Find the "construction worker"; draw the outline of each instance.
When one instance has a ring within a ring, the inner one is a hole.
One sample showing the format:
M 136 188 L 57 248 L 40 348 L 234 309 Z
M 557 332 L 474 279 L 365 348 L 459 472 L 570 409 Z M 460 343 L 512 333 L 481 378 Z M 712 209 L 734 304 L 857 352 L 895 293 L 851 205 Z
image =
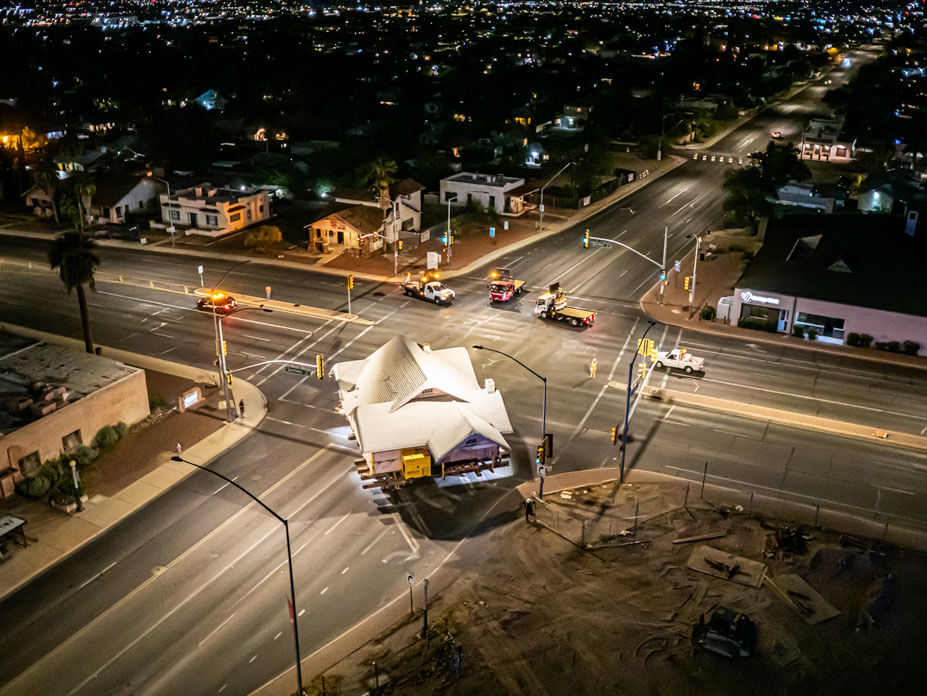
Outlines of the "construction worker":
M 590 379 L 596 377 L 597 364 L 597 360 L 593 357 L 590 361 L 588 366 L 589 374 Z

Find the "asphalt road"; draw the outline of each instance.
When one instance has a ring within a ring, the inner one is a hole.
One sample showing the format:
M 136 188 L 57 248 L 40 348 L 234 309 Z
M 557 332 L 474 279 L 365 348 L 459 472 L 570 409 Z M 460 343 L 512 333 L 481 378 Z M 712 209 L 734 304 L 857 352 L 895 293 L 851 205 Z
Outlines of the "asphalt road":
M 184 693 L 246 693 L 293 663 L 282 526 L 232 488 L 200 472 L 1 604 L 0 677 L 3 693 Z M 514 427 L 512 472 L 487 482 L 470 476 L 450 487 L 427 482 L 392 497 L 361 489 L 352 464 L 355 454 L 330 381 L 302 378 L 271 365 L 244 373 L 268 395 L 270 413 L 258 431 L 213 464 L 291 520 L 302 653 L 308 654 L 405 590 L 407 571 L 420 577 L 439 564 L 505 490 L 529 476 L 529 455 L 540 435 L 541 383 L 499 354 L 473 351 L 477 375 L 494 379 L 504 395 Z M 527 296 L 507 306 L 490 306 L 482 272 L 452 281 L 459 300 L 445 309 L 404 297 L 390 285 L 358 282 L 351 309 L 372 324 L 357 324 L 248 310 L 223 320 L 233 370 L 270 359 L 334 362 L 364 357 L 397 332 L 437 346 L 482 344 L 514 355 L 549 379 L 548 429 L 555 435 L 555 471 L 614 465 L 616 454 L 608 433 L 623 415 L 627 366 L 644 325 L 636 300 L 655 279 L 656 268 L 623 249 L 581 249 L 579 228 L 510 254 L 503 261 L 532 288 Z M 715 413 L 642 401 L 634 418 L 629 465 L 700 480 L 706 461 L 711 482 L 892 519 L 927 522 L 926 458 L 879 442 L 867 443 Z M 703 378 L 653 375 L 677 389 L 913 432 L 926 428 L 924 373 L 786 348 L 776 350 L 659 326 L 650 333 L 664 346 L 682 345 L 705 357 L 709 368 Z M 122 273 L 123 283 L 100 282 L 90 301 L 96 342 L 208 368 L 215 356 L 212 319 L 196 311 L 182 287 L 200 285 L 191 259 L 139 251 L 103 249 L 103 270 Z M 698 160 L 685 164 L 582 225 L 595 236 L 617 238 L 655 257 L 662 252 L 663 227 L 669 226 L 669 258 L 677 257 L 693 242 L 685 235 L 718 225 L 722 167 Z M 73 336 L 80 335 L 75 301 L 45 267 L 41 244 L 0 237 L 4 283 L 0 290 L 0 316 L 7 321 Z M 232 293 L 259 295 L 271 283 L 275 298 L 332 309 L 346 309 L 343 279 L 253 263 L 232 271 L 222 286 Z M 536 292 L 557 280 L 579 304 L 599 312 L 596 326 L 584 331 L 537 319 L 532 312 Z M 719 143 L 720 148 L 752 150 L 773 123 L 784 132 L 804 114 L 804 92 L 792 107 L 774 108 Z M 207 286 L 232 265 L 207 261 Z M 592 356 L 599 360 L 598 378 L 588 379 L 584 367 Z

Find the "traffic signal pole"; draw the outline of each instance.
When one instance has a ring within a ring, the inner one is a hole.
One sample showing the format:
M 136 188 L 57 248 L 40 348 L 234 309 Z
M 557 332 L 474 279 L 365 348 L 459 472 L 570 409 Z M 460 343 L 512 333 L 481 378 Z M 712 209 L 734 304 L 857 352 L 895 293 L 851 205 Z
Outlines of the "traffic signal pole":
M 629 428 L 629 423 L 631 412 L 631 402 L 633 371 L 635 362 L 640 351 L 640 348 L 634 353 L 629 363 L 627 391 L 626 392 L 626 408 L 624 416 L 624 423 L 622 432 L 620 452 L 619 484 L 624 484 L 626 450 Z M 649 320 L 649 324 L 647 328 L 639 341 L 638 346 L 642 346 L 647 334 L 657 323 L 653 320 Z

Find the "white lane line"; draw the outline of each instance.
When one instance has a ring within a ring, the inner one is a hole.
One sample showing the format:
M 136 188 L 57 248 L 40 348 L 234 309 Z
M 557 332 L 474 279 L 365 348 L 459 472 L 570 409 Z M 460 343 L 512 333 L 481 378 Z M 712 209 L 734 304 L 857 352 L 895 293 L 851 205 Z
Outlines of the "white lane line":
M 341 572 L 342 575 L 346 574 L 348 572 L 349 568 L 350 567 L 345 567 Z
M 219 688 L 218 693 L 221 693 L 227 688 L 228 684 L 226 683 Z
M 290 393 L 306 382 L 308 375 L 300 378 L 288 389 L 279 397 L 279 401 L 283 399 L 290 395 Z
M 564 271 L 561 271 L 558 275 L 559 278 L 562 279 L 567 276 L 568 273 L 583 263 L 587 261 L 592 258 L 595 254 L 601 251 L 602 247 L 598 247 L 590 254 L 584 255 L 584 257 Z M 554 282 L 558 281 L 551 281 L 545 284 L 545 286 L 548 286 Z
M 678 192 L 664 202 L 664 203 L 659 206 L 661 208 L 670 203 L 676 198 L 681 195 L 687 191 L 689 187 L 686 188 Z
M 200 647 L 216 633 L 228 623 L 235 616 L 236 612 L 232 612 L 232 614 L 228 617 L 214 629 L 198 643 L 198 647 Z
M 321 590 L 320 595 L 324 595 L 328 590 L 328 585 Z
M 271 342 L 271 339 L 266 338 L 242 333 L 242 337 L 254 340 L 265 342 Z
M 920 419 L 920 417 L 911 413 L 896 411 L 858 404 L 854 404 L 837 400 L 825 399 L 809 395 L 767 388 L 754 385 L 707 378 L 700 380 L 712 383 L 744 389 L 750 389 L 763 392 L 770 394 L 790 397 L 828 404 L 899 416 L 903 416 Z
M 734 437 L 750 437 L 744 434 L 726 430 L 713 428 L 712 430 L 717 433 L 722 434 L 728 435 Z
M 156 332 L 152 331 L 151 334 L 157 336 L 171 340 L 175 340 L 175 337 L 172 336 L 164 333 Z
M 214 496 L 220 492 L 231 484 L 227 482 L 222 485 L 217 489 L 210 495 Z M 232 478 L 232 482 L 233 481 L 237 480 L 238 476 L 236 476 Z
M 664 421 L 665 422 L 669 417 L 677 405 L 673 404 L 667 412 L 660 420 Z
M 323 536 L 326 536 L 332 532 L 336 528 L 346 519 L 350 516 L 351 513 L 346 513 L 336 522 L 325 532 L 324 532 Z
M 366 554 L 386 533 L 392 531 L 389 527 L 385 527 L 361 552 L 360 555 L 362 556 Z
M 282 634 L 282 631 L 278 631 L 274 637 L 273 636 L 273 640 L 276 640 L 280 638 Z
M 255 654 L 249 659 L 248 663 L 251 664 L 257 659 L 257 654 Z
M 393 513 L 392 516 L 396 525 L 398 525 L 400 531 L 405 539 L 413 554 L 417 554 L 419 549 L 419 544 L 409 534 L 404 523 L 402 521 L 398 513 Z
M 304 615 L 306 611 L 306 609 L 301 609 L 297 615 L 299 617 L 300 617 Z
M 902 489 L 900 489 L 884 486 L 878 486 L 877 488 L 882 491 L 886 491 L 901 494 L 913 496 L 915 495 L 915 492 Z
M 101 576 L 106 572 L 115 566 L 118 563 L 115 561 L 97 573 L 80 585 L 77 589 L 78 592 Z

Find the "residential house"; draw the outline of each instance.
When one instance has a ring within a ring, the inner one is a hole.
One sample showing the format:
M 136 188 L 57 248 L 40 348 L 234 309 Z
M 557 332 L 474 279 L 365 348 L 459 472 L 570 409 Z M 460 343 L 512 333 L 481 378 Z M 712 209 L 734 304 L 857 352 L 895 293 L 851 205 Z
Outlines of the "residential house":
M 112 175 L 104 178 L 96 177 L 96 191 L 92 198 L 89 211 L 91 220 L 98 223 L 125 223 L 128 212 L 141 213 L 158 210 L 159 197 L 166 189 L 166 185 L 157 179 L 130 175 Z
M 525 166 L 536 168 L 542 167 L 549 159 L 549 154 L 541 143 L 537 141 L 533 141 L 526 146 Z
M 23 194 L 27 208 L 31 208 L 34 215 L 38 217 L 53 217 L 54 213 L 54 204 L 52 194 L 38 185 L 34 185 Z
M 845 162 L 855 157 L 856 141 L 840 137 L 843 126 L 843 121 L 838 119 L 831 119 L 811 118 L 803 132 L 800 150 L 801 158 L 829 161 L 841 161 Z
M 520 215 L 524 208 L 523 197 L 516 192 L 524 186 L 525 182 L 524 178 L 507 177 L 501 174 L 495 175 L 467 172 L 461 172 L 441 180 L 439 190 L 441 203 L 461 206 L 477 203 L 488 209 L 504 215 Z
M 504 436 L 513 432 L 502 396 L 490 379 L 482 388 L 478 382 L 467 350 L 461 346 L 436 350 L 404 336 L 395 336 L 365 359 L 334 364 L 332 372 L 337 382 L 341 405 L 354 434 L 369 476 L 398 471 L 404 479 L 443 475 L 445 471 L 462 469 L 479 470 L 503 461 L 511 450 Z
M 922 210 L 927 209 L 927 179 L 916 171 L 905 168 L 874 172 L 863 182 L 860 188 L 858 207 L 860 211 L 904 214 L 911 208 Z
M 383 211 L 377 207 L 368 205 L 335 202 L 326 207 L 308 224 L 303 227 L 307 230 L 308 247 L 320 253 L 329 253 L 340 250 L 350 250 L 358 254 L 368 254 L 382 248 L 385 235 Z
M 268 193 L 244 187 L 240 190 L 212 187 L 208 182 L 199 185 L 160 196 L 161 218 L 165 224 L 183 231 L 187 235 L 194 234 L 212 237 L 218 237 L 269 219 L 272 215 Z
M 846 194 L 844 190 L 831 187 L 827 189 L 811 184 L 799 183 L 793 181 L 777 189 L 777 204 L 801 208 L 824 213 L 832 213 L 837 209 L 841 209 L 845 206 Z
M 423 186 L 413 179 L 409 178 L 394 182 L 389 185 L 389 207 L 383 216 L 383 210 L 380 206 L 380 193 L 375 187 L 360 189 L 337 188 L 333 195 L 335 202 L 378 208 L 383 219 L 383 231 L 386 241 L 393 242 L 401 238 L 401 232 L 418 233 L 421 229 L 422 199 Z

